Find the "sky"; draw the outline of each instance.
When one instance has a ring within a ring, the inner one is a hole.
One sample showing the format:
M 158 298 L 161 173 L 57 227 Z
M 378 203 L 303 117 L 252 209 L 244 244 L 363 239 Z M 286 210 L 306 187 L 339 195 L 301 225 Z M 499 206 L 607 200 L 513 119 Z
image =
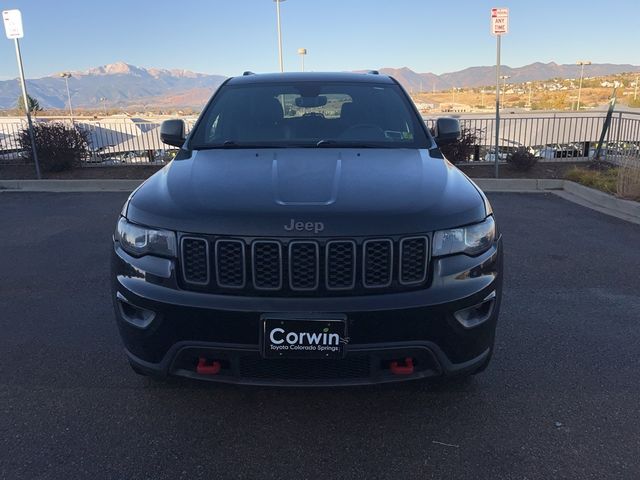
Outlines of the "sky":
M 285 70 L 300 70 L 300 58 L 296 52 L 302 46 L 309 51 L 304 63 L 307 70 L 336 71 L 406 66 L 417 72 L 445 73 L 473 66 L 495 64 L 495 39 L 489 32 L 489 14 L 492 7 L 510 8 L 510 33 L 502 39 L 502 63 L 514 67 L 539 62 L 573 63 L 582 58 L 597 63 L 623 63 L 640 64 L 639 34 L 640 4 L 639 0 L 618 0 L 612 8 L 608 2 L 588 0 L 519 0 L 496 2 L 481 0 L 287 0 L 280 3 Z M 276 2 L 268 0 L 0 0 L 0 10 L 17 8 L 22 11 L 25 36 L 21 41 L 26 77 L 35 78 L 66 70 L 81 70 L 118 61 L 145 67 L 174 68 L 231 76 L 246 70 L 261 72 L 278 71 Z M 0 39 L 0 79 L 16 78 L 17 69 L 13 43 L 3 35 Z

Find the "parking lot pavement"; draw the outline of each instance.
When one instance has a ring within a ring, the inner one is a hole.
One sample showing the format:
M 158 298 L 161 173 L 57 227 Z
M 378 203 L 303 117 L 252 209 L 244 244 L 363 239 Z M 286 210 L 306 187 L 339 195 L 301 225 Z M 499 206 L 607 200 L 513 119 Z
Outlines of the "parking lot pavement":
M 148 478 L 518 478 L 639 478 L 640 470 L 640 226 L 613 219 L 546 194 L 494 194 L 490 196 L 505 239 L 506 282 L 494 361 L 486 372 L 468 382 L 441 385 L 420 383 L 348 389 L 271 389 L 212 385 L 185 381 L 157 383 L 135 375 L 126 364 L 112 316 L 108 283 L 110 236 L 125 194 L 90 193 L 68 194 L 1 193 L 0 202 L 0 479 Z

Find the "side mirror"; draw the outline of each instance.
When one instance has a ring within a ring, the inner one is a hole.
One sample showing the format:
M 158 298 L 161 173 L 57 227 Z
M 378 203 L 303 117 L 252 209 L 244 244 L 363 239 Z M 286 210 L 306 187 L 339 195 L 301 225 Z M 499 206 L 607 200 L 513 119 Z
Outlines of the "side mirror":
M 182 147 L 185 141 L 185 125 L 183 120 L 179 119 L 170 119 L 162 122 L 160 129 L 160 137 L 163 143 L 177 147 Z
M 461 130 L 459 122 L 457 119 L 443 117 L 445 118 L 438 118 L 436 121 L 434 134 L 436 143 L 440 146 L 454 143 L 461 138 Z

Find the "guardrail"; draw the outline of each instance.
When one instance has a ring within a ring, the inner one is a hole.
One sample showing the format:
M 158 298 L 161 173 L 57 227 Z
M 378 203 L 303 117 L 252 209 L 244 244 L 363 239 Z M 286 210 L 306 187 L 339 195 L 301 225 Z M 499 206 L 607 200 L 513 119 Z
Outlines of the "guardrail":
M 522 147 L 527 148 L 543 161 L 585 161 L 593 158 L 605 120 L 606 112 L 590 113 L 548 113 L 506 114 L 501 118 L 500 137 L 497 151 L 499 161 L 504 161 L 511 152 Z M 73 124 L 87 133 L 90 154 L 83 162 L 84 166 L 127 165 L 134 164 L 162 164 L 172 159 L 177 150 L 162 143 L 159 134 L 160 122 L 135 119 L 107 119 L 97 121 L 77 121 Z M 631 158 L 640 160 L 640 114 L 632 112 L 615 112 L 601 152 L 602 159 L 615 163 Z M 488 115 L 458 115 L 463 130 L 464 158 L 452 159 L 459 162 L 493 162 L 495 158 L 495 118 Z M 18 139 L 19 135 L 27 125 L 20 119 L 0 119 L 0 165 L 26 164 Z M 435 122 L 435 117 L 424 117 L 426 124 L 431 128 Z M 193 127 L 193 120 L 187 120 L 187 129 Z

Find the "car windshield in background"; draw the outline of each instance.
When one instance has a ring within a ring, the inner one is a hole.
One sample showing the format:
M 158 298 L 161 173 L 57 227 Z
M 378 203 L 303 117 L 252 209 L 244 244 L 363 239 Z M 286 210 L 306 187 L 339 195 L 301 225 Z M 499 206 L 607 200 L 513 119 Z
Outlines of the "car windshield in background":
M 207 109 L 193 134 L 190 144 L 191 149 L 222 148 L 299 147 L 417 148 L 428 148 L 430 144 L 419 118 L 411 107 L 406 96 L 397 85 L 375 84 L 297 82 L 288 84 L 255 84 L 235 86 L 223 86 Z

